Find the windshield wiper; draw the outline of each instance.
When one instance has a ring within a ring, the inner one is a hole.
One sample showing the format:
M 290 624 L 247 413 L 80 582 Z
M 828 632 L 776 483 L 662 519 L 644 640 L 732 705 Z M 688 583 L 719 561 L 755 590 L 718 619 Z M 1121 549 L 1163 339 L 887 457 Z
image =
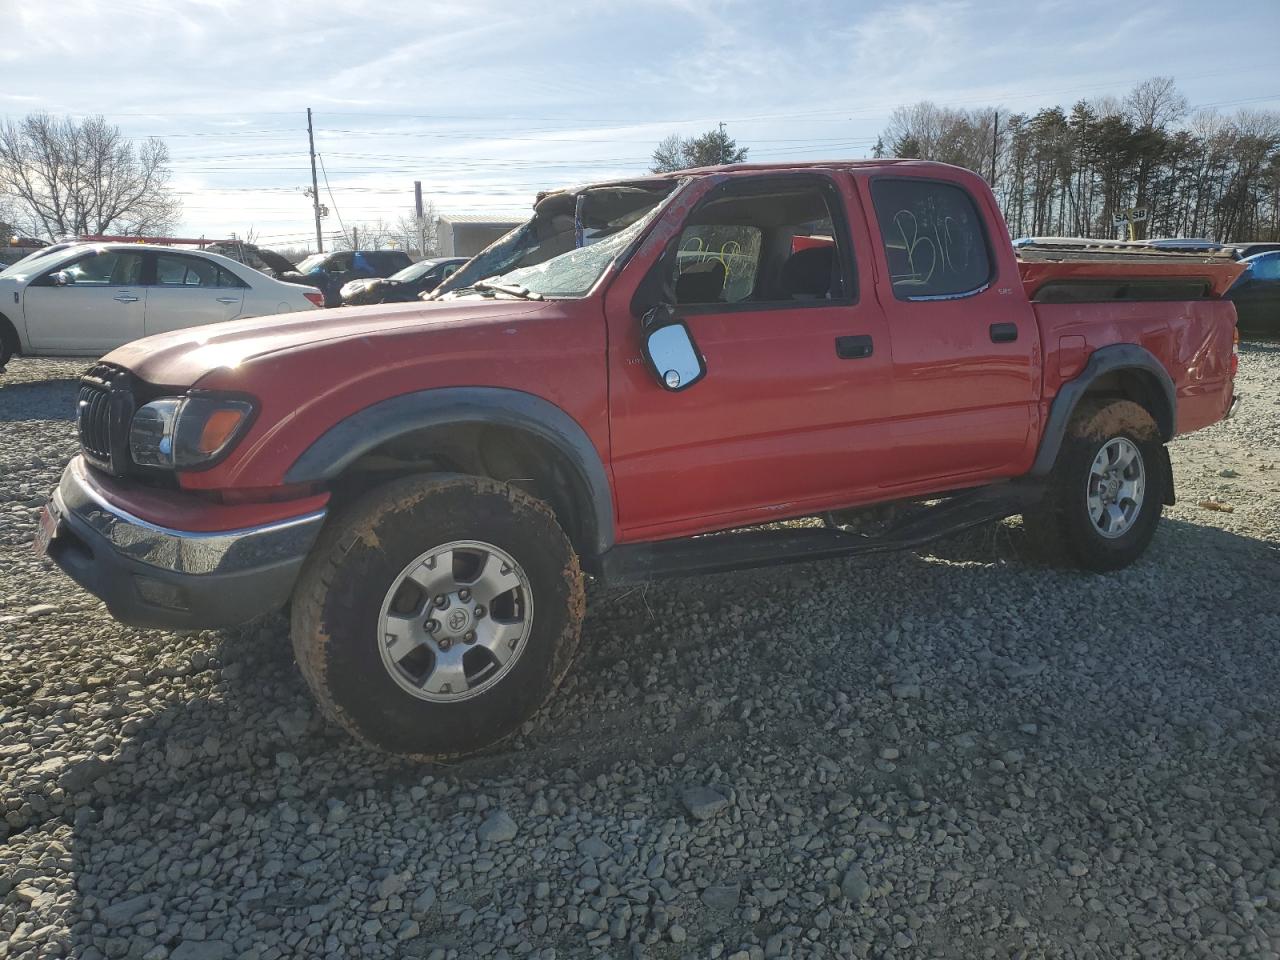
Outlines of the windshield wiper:
M 496 283 L 491 281 L 481 280 L 473 284 L 471 289 L 481 293 L 489 292 L 504 293 L 522 299 L 537 301 L 542 301 L 544 298 L 542 294 L 530 290 L 523 285 Z

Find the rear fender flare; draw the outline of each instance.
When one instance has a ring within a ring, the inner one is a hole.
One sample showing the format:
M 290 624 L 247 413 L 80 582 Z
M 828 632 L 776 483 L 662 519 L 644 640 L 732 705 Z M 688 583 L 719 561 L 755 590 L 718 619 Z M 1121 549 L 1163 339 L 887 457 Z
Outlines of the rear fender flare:
M 1142 346 L 1129 343 L 1107 345 L 1094 351 L 1084 369 L 1076 378 L 1062 385 L 1052 403 L 1036 458 L 1029 472 L 1030 476 L 1045 476 L 1052 470 L 1071 418 L 1077 406 L 1097 381 L 1106 374 L 1127 371 L 1139 372 L 1152 378 L 1158 386 L 1155 397 L 1150 398 L 1156 409 L 1151 410 L 1165 442 L 1176 436 L 1176 395 L 1174 383 L 1169 373 L 1156 357 Z
M 431 427 L 470 423 L 499 425 L 522 430 L 551 445 L 573 468 L 580 494 L 590 502 L 581 505 L 585 544 L 599 557 L 613 545 L 615 536 L 611 488 L 601 459 L 585 430 L 561 408 L 537 396 L 513 389 L 485 387 L 451 387 L 425 390 L 390 398 L 358 411 L 330 427 L 301 454 L 285 474 L 284 483 L 323 483 L 334 479 L 363 455 L 398 437 Z

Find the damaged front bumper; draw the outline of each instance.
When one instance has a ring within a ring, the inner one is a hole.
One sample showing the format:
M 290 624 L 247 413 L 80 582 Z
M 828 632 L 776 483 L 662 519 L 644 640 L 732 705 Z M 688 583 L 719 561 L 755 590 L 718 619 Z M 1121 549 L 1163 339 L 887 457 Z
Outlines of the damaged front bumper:
M 70 462 L 42 514 L 35 545 L 83 588 L 102 599 L 115 618 L 131 626 L 189 630 L 220 628 L 240 624 L 285 606 L 302 565 L 323 524 L 326 512 L 322 510 L 255 527 L 209 532 L 185 531 L 157 525 L 135 516 L 109 500 L 95 484 L 85 462 L 79 456 Z

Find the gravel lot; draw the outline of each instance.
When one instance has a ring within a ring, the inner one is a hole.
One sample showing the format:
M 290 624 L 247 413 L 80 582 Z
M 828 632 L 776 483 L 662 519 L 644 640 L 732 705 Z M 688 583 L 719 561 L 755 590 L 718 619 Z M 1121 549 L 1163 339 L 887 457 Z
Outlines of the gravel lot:
M 913 553 L 712 577 L 592 596 L 580 658 L 554 703 L 505 752 L 446 767 L 411 767 L 360 751 L 320 718 L 293 663 L 282 618 L 233 632 L 175 635 L 124 628 L 29 549 L 37 510 L 75 446 L 70 418 L 80 361 L 14 361 L 0 385 L 0 957 L 160 958 L 443 957 L 1280 957 L 1280 657 L 1280 345 L 1247 344 L 1242 351 L 1242 416 L 1174 444 L 1179 499 L 1141 564 L 1115 575 L 1094 578 L 1040 566 L 1014 521 Z

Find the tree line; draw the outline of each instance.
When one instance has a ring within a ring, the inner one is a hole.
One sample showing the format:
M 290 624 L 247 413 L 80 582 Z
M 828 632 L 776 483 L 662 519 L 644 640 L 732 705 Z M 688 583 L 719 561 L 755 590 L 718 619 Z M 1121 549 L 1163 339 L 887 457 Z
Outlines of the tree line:
M 1154 77 L 1139 84 L 1124 97 L 1077 101 L 1069 110 L 1057 105 L 1031 114 L 997 114 L 997 108 L 956 109 L 925 102 L 896 109 L 876 146 L 875 155 L 937 160 L 963 166 L 982 174 L 992 185 L 1014 236 L 1069 236 L 1111 238 L 1126 236 L 1121 221 L 1133 221 L 1134 237 L 1204 237 L 1220 241 L 1280 240 L 1280 112 L 1244 109 L 1229 117 L 1206 108 L 1192 112 L 1171 77 Z

